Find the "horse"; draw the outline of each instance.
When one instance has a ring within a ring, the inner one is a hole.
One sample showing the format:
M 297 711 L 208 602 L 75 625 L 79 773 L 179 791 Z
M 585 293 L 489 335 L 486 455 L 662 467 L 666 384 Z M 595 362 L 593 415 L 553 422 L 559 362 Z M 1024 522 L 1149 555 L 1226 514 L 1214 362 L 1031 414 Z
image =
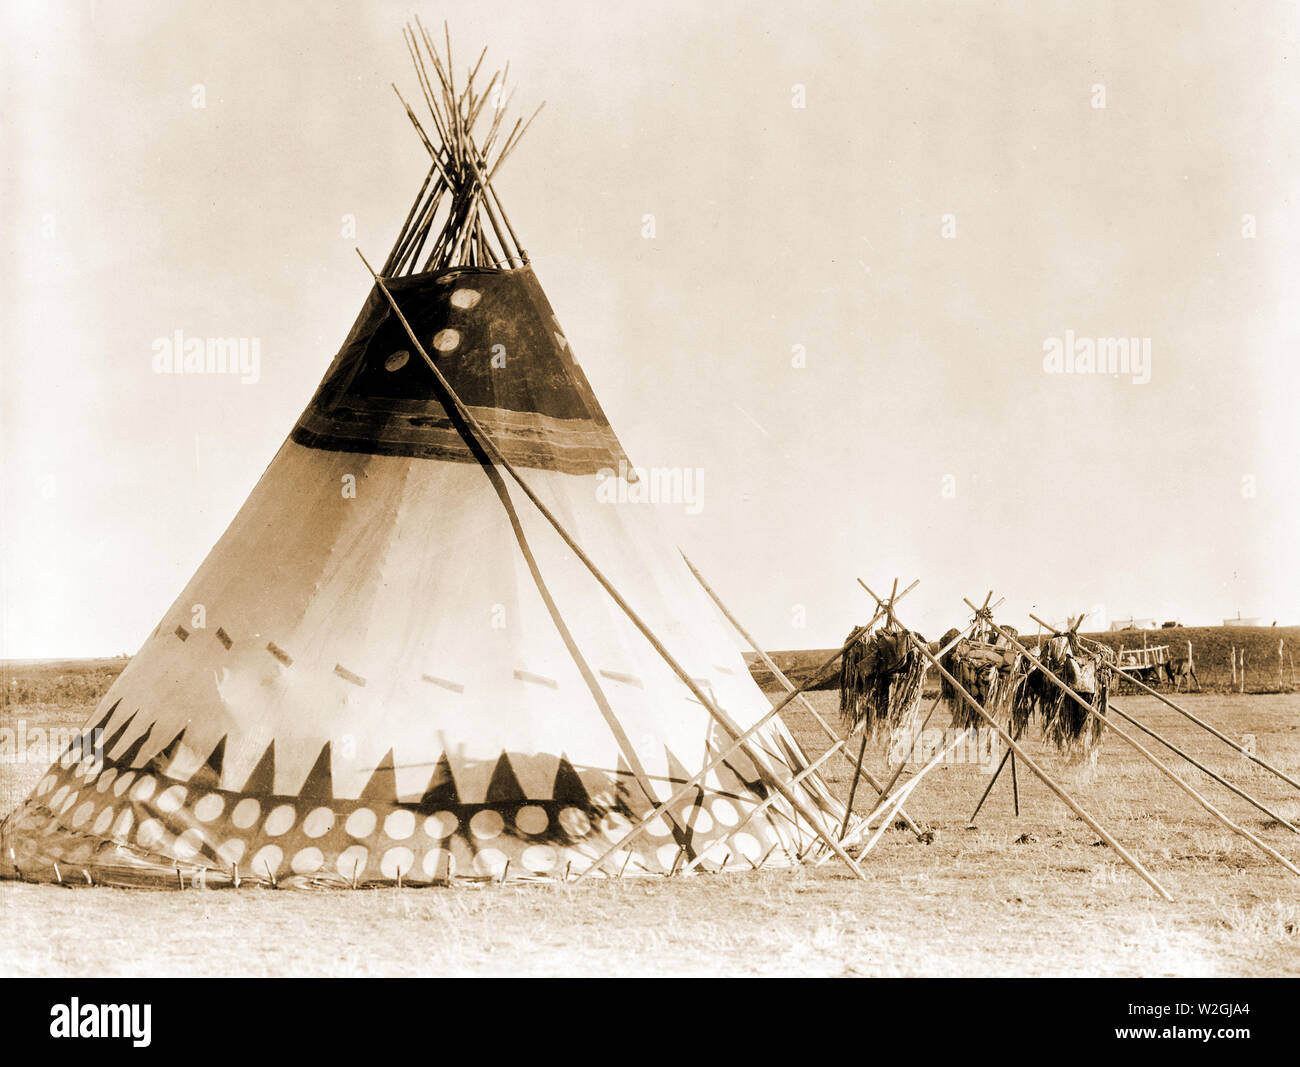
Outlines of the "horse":
M 1181 680 L 1187 679 L 1189 691 L 1193 682 L 1195 682 L 1197 691 L 1201 691 L 1201 685 L 1194 669 L 1194 662 L 1188 658 L 1180 658 L 1171 660 L 1163 665 L 1167 680 L 1173 685 L 1175 692 L 1179 691 Z

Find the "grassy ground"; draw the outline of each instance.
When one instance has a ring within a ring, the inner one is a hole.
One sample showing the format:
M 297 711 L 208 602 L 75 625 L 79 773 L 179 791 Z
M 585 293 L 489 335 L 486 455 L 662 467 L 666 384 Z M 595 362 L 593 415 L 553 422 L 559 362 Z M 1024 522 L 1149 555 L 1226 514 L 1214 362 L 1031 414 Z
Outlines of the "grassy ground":
M 864 864 L 867 881 L 856 881 L 835 862 L 811 869 L 558 886 L 359 891 L 312 894 L 263 890 L 166 892 L 77 889 L 0 883 L 0 975 L 1300 975 L 1300 881 L 1224 828 L 1111 738 L 1093 775 L 1064 770 L 1066 785 L 1177 897 L 1172 905 L 1160 900 L 1024 769 L 1018 777 L 1022 815 L 1012 816 L 1009 781 L 1000 780 L 973 830 L 965 823 L 988 777 L 975 763 L 942 763 L 922 782 L 908 806 L 913 817 L 938 831 L 928 846 L 901 829 L 890 830 Z M 1251 732 L 1260 754 L 1300 778 L 1300 695 L 1188 696 L 1186 704 L 1236 738 Z M 1260 771 L 1150 698 L 1129 697 L 1120 704 L 1295 821 L 1300 818 L 1300 793 Z M 1192 771 L 1192 781 L 1232 816 L 1293 858 L 1300 857 L 1300 840 Z M 87 708 L 9 707 L 4 724 L 79 726 Z M 0 806 L 7 810 L 24 797 L 45 767 L 10 762 L 0 766 Z M 798 712 L 787 719 L 812 752 L 826 747 L 810 716 Z M 825 765 L 833 785 L 846 791 L 849 768 L 839 759 Z M 813 701 L 827 717 L 834 714 L 834 693 L 817 693 Z M 1060 773 L 1059 761 L 1044 753 L 1043 764 Z M 881 756 L 871 753 L 868 763 L 880 774 Z

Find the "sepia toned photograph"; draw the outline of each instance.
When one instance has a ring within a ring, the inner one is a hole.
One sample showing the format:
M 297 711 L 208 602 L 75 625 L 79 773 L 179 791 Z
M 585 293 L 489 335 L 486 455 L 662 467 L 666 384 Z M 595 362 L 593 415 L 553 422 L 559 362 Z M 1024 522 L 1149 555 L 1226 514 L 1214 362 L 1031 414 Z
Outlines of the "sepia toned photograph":
M 421 4 L 2 0 L 5 262 L 0 286 L 0 975 L 11 978 L 849 977 L 1258 979 L 1300 976 L 1300 77 L 1300 9 L 1291 3 L 945 2 Z M 1171 988 L 1095 1012 L 1080 1040 L 1248 1041 L 1268 1024 L 1246 994 L 1196 995 Z M 123 992 L 46 996 L 37 1033 L 166 1048 L 164 1000 Z

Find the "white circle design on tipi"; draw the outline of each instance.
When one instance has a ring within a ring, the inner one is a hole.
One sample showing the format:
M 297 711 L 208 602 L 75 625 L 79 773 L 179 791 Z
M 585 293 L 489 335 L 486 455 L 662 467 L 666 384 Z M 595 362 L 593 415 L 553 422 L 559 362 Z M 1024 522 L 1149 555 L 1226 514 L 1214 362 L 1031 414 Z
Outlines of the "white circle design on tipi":
M 198 852 L 203 842 L 202 831 L 196 828 L 190 828 L 180 835 L 173 844 L 173 854 L 179 860 L 191 858 Z
M 515 825 L 521 832 L 532 835 L 537 835 L 543 833 L 549 824 L 549 818 L 544 808 L 536 805 L 528 805 L 519 809 L 515 817 Z
M 405 366 L 409 360 L 410 354 L 408 350 L 398 350 L 389 355 L 385 361 L 385 369 L 390 372 L 395 372 Z
M 725 827 L 734 827 L 739 821 L 739 815 L 734 805 L 727 798 L 718 797 L 713 799 L 710 805 L 710 810 L 717 823 Z
M 272 810 L 266 818 L 263 827 L 265 833 L 269 836 L 279 836 L 291 828 L 296 818 L 296 812 L 292 804 L 283 804 Z
M 425 875 L 431 879 L 448 878 L 454 873 L 454 858 L 449 850 L 439 848 L 428 850 L 422 861 L 422 869 Z
M 474 856 L 473 865 L 475 871 L 481 875 L 496 877 L 503 873 L 509 860 L 508 856 L 499 849 L 483 849 Z
M 266 845 L 258 851 L 251 861 L 249 870 L 252 875 L 258 877 L 274 877 L 278 871 L 283 860 L 283 851 L 276 845 Z
M 303 821 L 302 828 L 304 834 L 310 838 L 319 838 L 331 830 L 335 823 L 335 813 L 329 807 L 319 807 L 312 810 Z
M 367 808 L 358 808 L 349 815 L 345 824 L 346 833 L 357 839 L 369 837 L 374 831 L 377 820 L 375 812 Z
M 425 820 L 423 828 L 426 835 L 432 839 L 437 840 L 445 839 L 455 832 L 459 824 L 458 818 L 450 812 L 443 811 L 434 814 Z
M 591 832 L 591 824 L 587 814 L 580 809 L 573 807 L 566 807 L 559 813 L 558 821 L 562 829 L 572 837 L 582 837 Z
M 239 839 L 228 839 L 217 850 L 218 855 L 227 862 L 231 864 L 238 864 L 244 856 L 247 846 L 245 842 Z
M 465 310 L 472 308 L 481 300 L 481 292 L 468 288 L 461 288 L 454 291 L 451 296 L 450 301 L 453 307 Z
M 393 879 L 405 876 L 413 867 L 415 858 L 413 852 L 408 848 L 398 846 L 387 850 L 381 860 L 381 872 L 386 878 Z
M 301 849 L 293 857 L 291 863 L 292 870 L 299 875 L 305 875 L 314 873 L 322 867 L 324 863 L 323 852 L 314 846 Z
M 237 803 L 231 815 L 231 823 L 241 829 L 248 829 L 255 824 L 260 814 L 261 807 L 258 801 L 252 798 L 244 798 Z
M 459 346 L 461 338 L 459 331 L 448 328 L 437 332 L 433 339 L 433 346 L 437 351 L 445 353 L 453 351 Z
M 222 815 L 225 805 L 225 801 L 219 794 L 211 793 L 199 799 L 194 806 L 194 817 L 199 821 L 205 823 L 210 822 Z
M 642 835 L 652 837 L 667 837 L 671 835 L 672 831 L 672 827 L 662 815 L 657 815 L 646 826 Z
M 606 839 L 611 843 L 621 842 L 634 827 L 627 818 L 616 812 L 611 812 L 605 816 L 601 823 L 601 830 Z
M 759 841 L 749 833 L 742 832 L 735 835 L 731 842 L 733 849 L 752 861 L 757 861 L 762 854 L 763 850 Z
M 163 791 L 156 800 L 155 805 L 160 812 L 171 813 L 180 809 L 184 803 L 187 795 L 187 788 L 182 785 L 174 785 Z
M 369 856 L 369 851 L 365 846 L 353 845 L 341 852 L 336 861 L 336 869 L 341 876 L 350 881 L 357 880 L 359 881 L 364 874 Z
M 711 862 L 721 864 L 729 859 L 731 852 L 725 840 L 718 839 L 708 845 L 703 854 L 705 859 Z
M 470 822 L 470 828 L 473 835 L 482 840 L 489 840 L 498 837 L 504 828 L 504 820 L 498 812 L 491 810 L 483 810 L 474 815 Z
M 404 840 L 412 834 L 415 828 L 415 816 L 413 812 L 404 809 L 400 809 L 390 813 L 384 820 L 384 834 L 392 840 Z

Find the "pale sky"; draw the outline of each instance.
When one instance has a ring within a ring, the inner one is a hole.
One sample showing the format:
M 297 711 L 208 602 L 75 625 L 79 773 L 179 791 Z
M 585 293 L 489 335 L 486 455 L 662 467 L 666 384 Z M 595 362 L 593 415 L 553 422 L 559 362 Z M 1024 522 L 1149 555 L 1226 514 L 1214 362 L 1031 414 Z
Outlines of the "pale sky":
M 448 13 L 459 67 L 488 45 L 488 63 L 509 61 L 518 110 L 547 103 L 497 187 L 578 358 L 630 456 L 639 465 L 703 470 L 701 506 L 659 508 L 677 540 L 760 639 L 772 648 L 832 646 L 870 610 L 855 582 L 921 581 L 902 618 L 934 636 L 992 587 L 1013 626 L 1085 609 L 1206 624 L 1236 613 L 1299 623 L 1300 283 L 1300 19 L 1291 3 L 770 4 L 480 4 L 416 10 L 434 26 Z M 399 30 L 413 10 L 404 4 L 4 3 L 0 27 L 5 255 L 0 269 L 2 658 L 133 653 L 220 535 L 309 399 L 371 284 L 352 247 L 382 262 L 428 164 L 388 82 L 417 93 Z M 152 344 L 174 333 L 259 339 L 259 382 L 154 374 Z M 1045 344 L 1073 335 L 1150 339 L 1150 379 L 1044 372 Z

